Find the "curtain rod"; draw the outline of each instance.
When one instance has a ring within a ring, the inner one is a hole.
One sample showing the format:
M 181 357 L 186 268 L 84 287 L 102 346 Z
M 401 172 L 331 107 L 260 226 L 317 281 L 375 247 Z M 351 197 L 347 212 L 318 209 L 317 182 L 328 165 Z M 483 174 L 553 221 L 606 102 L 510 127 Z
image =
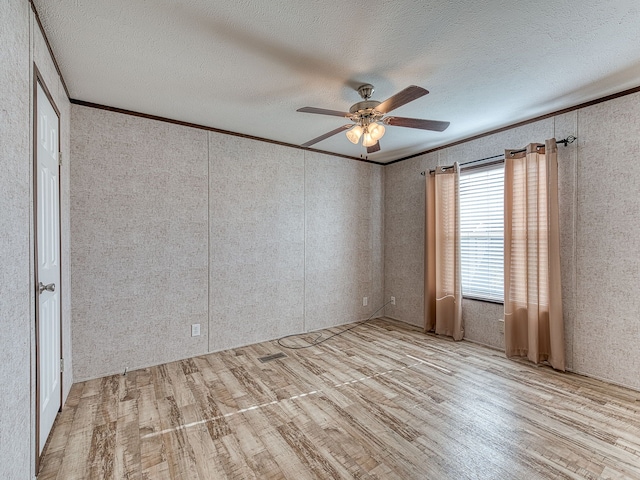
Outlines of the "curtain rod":
M 459 164 L 460 168 L 461 167 L 472 164 L 500 158 L 504 157 L 504 154 L 500 154 L 493 156 L 484 158 L 470 161 Z M 555 141 L 558 144 L 563 144 L 565 147 L 569 144 L 573 143 L 578 137 L 571 135 L 563 139 Z M 512 153 L 518 153 L 525 152 L 526 148 L 523 149 L 512 151 Z M 446 167 L 440 167 L 444 170 L 453 168 L 453 166 L 448 166 Z M 426 175 L 426 171 L 422 171 L 420 175 L 424 176 Z M 429 170 L 429 173 L 435 173 L 435 170 Z

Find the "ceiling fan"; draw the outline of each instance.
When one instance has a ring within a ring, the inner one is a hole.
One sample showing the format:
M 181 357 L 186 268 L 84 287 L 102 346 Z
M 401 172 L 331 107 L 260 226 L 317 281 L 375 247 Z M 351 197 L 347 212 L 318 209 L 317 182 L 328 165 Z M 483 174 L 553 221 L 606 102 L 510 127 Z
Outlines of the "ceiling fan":
M 367 153 L 373 153 L 380 150 L 379 140 L 385 133 L 385 125 L 405 127 L 442 132 L 449 126 L 449 122 L 392 116 L 384 116 L 389 112 L 429 93 L 426 89 L 414 85 L 406 88 L 383 102 L 369 100 L 374 91 L 373 85 L 369 84 L 360 85 L 357 90 L 363 100 L 352 105 L 348 112 L 344 112 L 313 107 L 304 107 L 297 110 L 299 112 L 311 113 L 343 117 L 352 121 L 355 125 L 347 124 L 333 130 L 302 144 L 303 147 L 308 147 L 323 140 L 348 129 L 346 136 L 353 143 L 357 145 L 362 138 L 362 145 L 367 148 Z

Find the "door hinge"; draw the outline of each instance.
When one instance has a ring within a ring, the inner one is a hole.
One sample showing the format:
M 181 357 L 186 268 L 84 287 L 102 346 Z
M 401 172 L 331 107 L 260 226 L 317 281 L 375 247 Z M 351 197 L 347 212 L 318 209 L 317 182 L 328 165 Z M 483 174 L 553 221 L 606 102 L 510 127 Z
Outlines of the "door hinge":
M 63 373 L 64 371 L 64 358 L 61 358 L 60 361 L 60 372 Z
M 58 155 L 59 162 L 60 167 L 62 164 L 62 152 L 59 152 L 59 157 Z

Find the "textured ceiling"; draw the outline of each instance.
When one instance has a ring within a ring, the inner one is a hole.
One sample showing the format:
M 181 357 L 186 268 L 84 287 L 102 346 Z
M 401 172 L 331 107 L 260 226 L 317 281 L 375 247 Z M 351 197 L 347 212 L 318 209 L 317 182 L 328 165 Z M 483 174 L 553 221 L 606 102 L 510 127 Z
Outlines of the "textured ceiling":
M 640 3 L 636 0 L 542 0 L 534 2 L 497 0 L 465 0 L 450 2 L 427 0 L 260 0 L 171 0 L 33 0 L 72 98 L 299 145 L 345 123 L 341 118 L 295 112 L 299 107 L 310 106 L 344 111 L 360 99 L 355 88 L 363 82 L 375 85 L 374 100 L 383 100 L 410 85 L 420 85 L 431 93 L 394 111 L 393 115 L 450 121 L 452 125 L 443 133 L 389 126 L 381 144 L 382 150 L 367 157 L 382 163 L 640 85 Z M 363 147 L 351 144 L 342 133 L 313 146 L 321 150 L 358 157 L 367 155 Z

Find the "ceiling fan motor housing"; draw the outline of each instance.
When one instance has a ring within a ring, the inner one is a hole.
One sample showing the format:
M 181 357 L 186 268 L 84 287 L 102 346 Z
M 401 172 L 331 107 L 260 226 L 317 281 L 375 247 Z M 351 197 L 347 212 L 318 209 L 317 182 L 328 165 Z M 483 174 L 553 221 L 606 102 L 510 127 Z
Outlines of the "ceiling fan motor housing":
M 352 105 L 349 111 L 351 115 L 350 117 L 354 122 L 358 123 L 358 121 L 365 121 L 362 123 L 370 123 L 378 121 L 385 115 L 375 109 L 382 103 L 378 101 L 365 100 Z

